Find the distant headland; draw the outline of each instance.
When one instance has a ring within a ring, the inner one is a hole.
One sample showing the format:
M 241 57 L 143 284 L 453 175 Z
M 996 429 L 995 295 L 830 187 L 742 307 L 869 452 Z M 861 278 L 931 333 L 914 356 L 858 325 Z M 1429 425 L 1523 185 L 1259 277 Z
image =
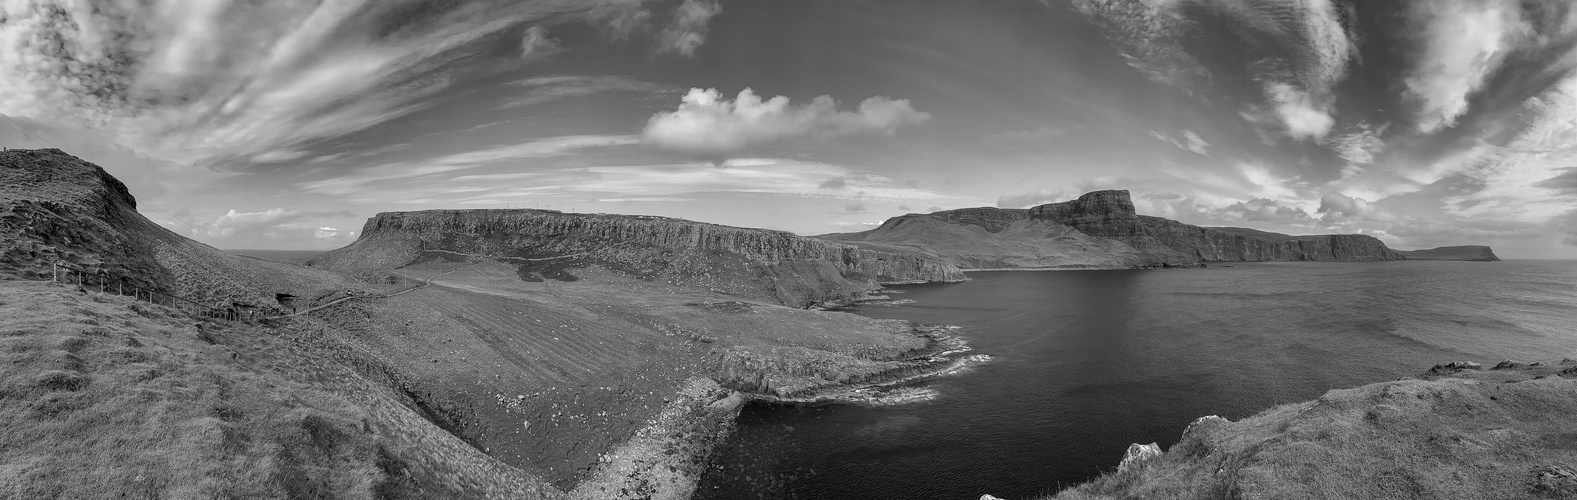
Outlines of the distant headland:
M 1074 200 L 1022 209 L 979 207 L 893 217 L 872 231 L 824 235 L 820 237 L 884 251 L 908 251 L 935 257 L 967 270 L 996 269 L 1120 269 L 1170 267 L 1194 267 L 1218 262 L 1297 261 L 1497 260 L 1487 247 L 1451 247 L 1407 253 L 1391 249 L 1375 237 L 1359 234 L 1341 234 L 1296 236 L 1235 227 L 1201 227 L 1159 217 L 1139 215 L 1126 189 L 1089 192 Z M 1480 249 L 1491 258 L 1462 258 L 1471 253 L 1456 248 Z

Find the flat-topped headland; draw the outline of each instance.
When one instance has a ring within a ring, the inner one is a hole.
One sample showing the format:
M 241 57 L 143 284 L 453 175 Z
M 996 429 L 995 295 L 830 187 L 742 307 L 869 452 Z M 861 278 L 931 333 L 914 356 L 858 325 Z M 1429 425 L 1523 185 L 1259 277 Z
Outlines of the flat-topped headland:
M 1163 218 L 1138 214 L 1126 189 L 1089 192 L 1074 200 L 1022 209 L 979 207 L 900 216 L 887 220 L 881 226 L 864 232 L 821 235 L 826 239 L 891 251 L 910 251 L 939 258 L 967 270 L 1056 269 L 1121 269 L 1163 267 L 1194 267 L 1208 263 L 1269 261 L 1395 261 L 1413 258 L 1389 248 L 1378 239 L 1364 234 L 1289 235 L 1235 227 L 1201 227 Z M 1420 259 L 1437 254 L 1419 253 Z
M 1463 245 L 1461 246 L 1452 246 L 1397 252 L 1410 260 L 1474 261 L 1491 262 L 1500 260 L 1490 247 L 1478 245 Z

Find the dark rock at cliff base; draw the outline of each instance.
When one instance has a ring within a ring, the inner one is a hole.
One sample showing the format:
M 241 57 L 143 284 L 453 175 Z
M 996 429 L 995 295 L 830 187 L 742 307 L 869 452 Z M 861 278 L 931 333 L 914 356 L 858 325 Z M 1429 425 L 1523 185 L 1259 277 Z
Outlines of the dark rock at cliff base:
M 1434 260 L 1457 261 L 1500 261 L 1489 246 L 1467 245 L 1465 246 L 1453 246 L 1398 252 L 1409 260 Z
M 551 210 L 512 210 L 440 210 L 382 213 L 368 220 L 357 242 L 311 259 L 308 265 L 343 271 L 386 269 L 404 266 L 430 253 L 495 258 L 520 266 L 522 279 L 575 279 L 575 269 L 594 266 L 644 279 L 771 300 L 796 307 L 848 301 L 887 282 L 963 281 L 959 268 L 933 257 L 900 250 L 883 251 L 798 236 L 787 232 L 724 226 L 663 217 L 564 213 Z
M 1433 375 L 1438 375 L 1449 374 L 1466 370 L 1482 370 L 1483 366 L 1480 363 L 1468 361 L 1458 361 L 1434 366 L 1429 370 L 1428 374 Z
M 825 235 L 821 237 L 877 249 L 902 249 L 932 255 L 967 269 L 1093 269 L 1195 266 L 1205 262 L 1298 260 L 1305 261 L 1380 261 L 1404 259 L 1380 241 L 1367 235 L 1326 235 L 1294 236 L 1240 228 L 1205 228 L 1158 217 L 1138 215 L 1128 192 L 1120 190 L 1090 192 L 1072 201 L 1042 205 L 1027 209 L 969 208 L 925 214 L 910 214 L 888 220 L 880 227 L 866 232 Z

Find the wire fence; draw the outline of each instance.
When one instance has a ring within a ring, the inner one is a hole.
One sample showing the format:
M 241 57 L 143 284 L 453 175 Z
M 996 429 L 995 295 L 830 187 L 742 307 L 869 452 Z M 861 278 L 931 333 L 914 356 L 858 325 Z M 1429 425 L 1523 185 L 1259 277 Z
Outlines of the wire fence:
M 209 304 L 165 292 L 154 284 L 140 279 L 128 277 L 102 270 L 93 270 L 63 262 L 54 262 L 52 280 L 58 283 L 73 284 L 85 290 L 130 296 L 154 304 L 178 309 L 194 316 L 229 321 L 251 321 L 288 315 L 290 311 L 274 306 L 219 301 Z

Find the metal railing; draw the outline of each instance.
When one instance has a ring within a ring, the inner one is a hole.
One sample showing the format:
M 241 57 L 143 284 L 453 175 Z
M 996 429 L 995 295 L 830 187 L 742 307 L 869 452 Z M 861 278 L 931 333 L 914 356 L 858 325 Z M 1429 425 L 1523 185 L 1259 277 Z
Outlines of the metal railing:
M 288 315 L 289 311 L 271 306 L 262 306 L 232 302 L 227 305 L 212 305 L 165 292 L 152 283 L 102 270 L 94 270 L 58 261 L 53 264 L 52 281 L 58 283 L 73 284 L 85 290 L 126 295 L 154 304 L 178 309 L 194 316 L 231 321 L 248 321 Z

